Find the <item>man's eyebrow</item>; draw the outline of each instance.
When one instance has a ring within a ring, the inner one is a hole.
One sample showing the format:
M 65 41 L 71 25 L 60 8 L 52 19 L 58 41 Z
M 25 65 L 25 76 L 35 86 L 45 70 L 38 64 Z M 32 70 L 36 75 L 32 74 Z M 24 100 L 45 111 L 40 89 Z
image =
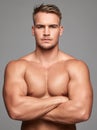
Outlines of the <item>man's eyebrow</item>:
M 58 27 L 60 25 L 58 24 L 51 24 L 48 26 L 53 26 Z
M 46 25 L 40 24 L 35 24 L 35 26 L 44 26 Z

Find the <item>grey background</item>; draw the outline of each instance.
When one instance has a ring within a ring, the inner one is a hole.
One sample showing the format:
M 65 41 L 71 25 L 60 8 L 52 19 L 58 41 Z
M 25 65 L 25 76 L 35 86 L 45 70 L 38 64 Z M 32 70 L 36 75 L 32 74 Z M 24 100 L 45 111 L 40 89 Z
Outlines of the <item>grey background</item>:
M 97 53 L 96 49 L 97 47 L 97 0 L 0 0 L 0 130 L 19 130 L 21 122 L 12 120 L 8 117 L 3 101 L 2 97 L 2 93 L 3 79 L 5 65 L 11 60 L 16 59 L 34 50 L 35 44 L 34 38 L 33 38 L 31 33 L 32 19 L 32 15 L 33 7 L 37 4 L 39 4 L 43 2 L 46 3 L 52 3 L 57 5 L 61 10 L 63 14 L 63 18 L 62 23 L 65 28 L 63 36 L 60 39 L 60 48 L 65 52 L 85 61 L 88 65 L 90 70 L 92 83 L 94 92 L 94 98 L 93 111 L 90 120 L 86 122 L 77 124 L 77 126 L 78 130 L 96 130 L 97 128 L 96 123 L 97 125 L 97 100 L 96 102 L 97 95 L 96 93 L 97 89 L 96 84 L 97 86 L 97 57 L 96 59 Z

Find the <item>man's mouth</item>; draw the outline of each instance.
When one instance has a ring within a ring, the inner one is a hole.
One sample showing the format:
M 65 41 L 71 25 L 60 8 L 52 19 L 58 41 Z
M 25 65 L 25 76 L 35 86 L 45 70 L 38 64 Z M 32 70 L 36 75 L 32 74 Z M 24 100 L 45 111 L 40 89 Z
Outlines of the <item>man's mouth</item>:
M 49 38 L 43 38 L 42 41 L 51 41 L 51 39 Z

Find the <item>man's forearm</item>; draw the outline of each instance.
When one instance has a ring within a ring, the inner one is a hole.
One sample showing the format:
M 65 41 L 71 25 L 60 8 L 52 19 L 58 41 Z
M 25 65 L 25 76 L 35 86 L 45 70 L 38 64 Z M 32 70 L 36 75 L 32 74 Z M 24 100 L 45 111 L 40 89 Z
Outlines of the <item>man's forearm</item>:
M 44 99 L 40 99 L 32 97 L 28 97 L 30 96 L 26 97 L 23 97 L 20 99 L 19 100 L 16 104 L 11 107 L 12 109 L 11 113 L 10 114 L 11 118 L 18 120 L 30 120 L 34 119 L 39 118 L 42 116 L 43 116 L 47 113 L 55 108 L 60 104 L 66 101 L 65 100 L 62 96 L 52 97 L 51 97 Z
M 42 117 L 42 119 L 47 120 L 54 122 L 65 124 L 73 124 L 78 123 L 84 121 L 85 121 L 89 118 L 88 114 L 86 115 L 85 116 L 86 112 L 85 114 L 85 108 L 83 108 L 80 106 L 79 106 L 75 103 L 69 100 L 69 101 L 66 102 L 61 104 L 57 107 L 46 114 Z

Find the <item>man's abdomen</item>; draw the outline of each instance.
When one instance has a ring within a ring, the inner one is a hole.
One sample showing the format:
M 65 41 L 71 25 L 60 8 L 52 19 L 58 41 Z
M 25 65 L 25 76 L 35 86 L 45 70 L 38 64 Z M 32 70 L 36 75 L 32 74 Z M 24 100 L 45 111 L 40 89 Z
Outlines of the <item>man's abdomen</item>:
M 36 120 L 32 121 L 26 121 L 22 123 L 21 130 L 76 130 L 76 126 L 73 124 L 68 124 L 68 125 L 56 123 L 48 121 L 40 120 Z

